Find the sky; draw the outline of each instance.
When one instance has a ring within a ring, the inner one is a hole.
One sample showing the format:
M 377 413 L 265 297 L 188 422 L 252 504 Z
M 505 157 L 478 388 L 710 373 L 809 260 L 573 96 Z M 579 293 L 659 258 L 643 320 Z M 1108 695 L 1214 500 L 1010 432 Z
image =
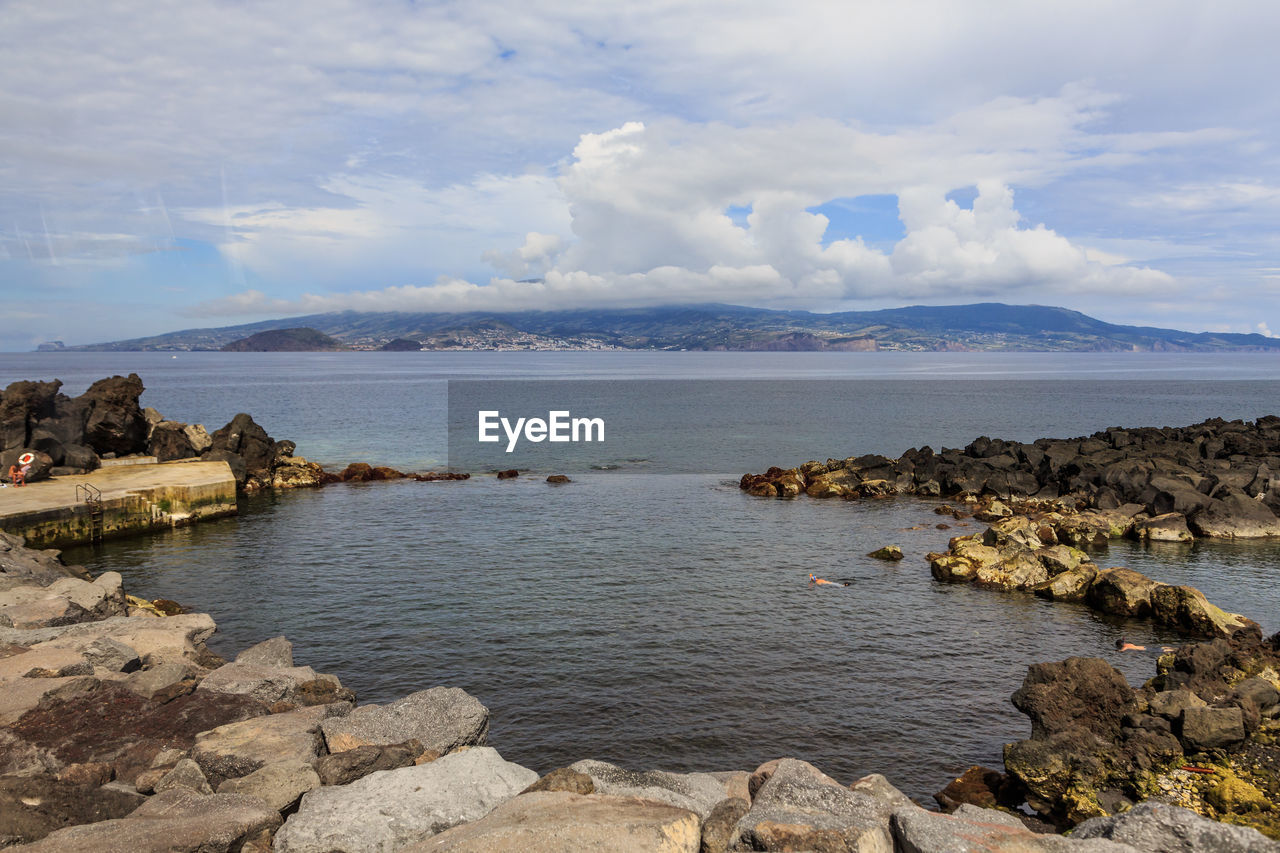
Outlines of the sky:
M 0 351 L 22 351 L 55 339 L 71 345 L 335 310 L 519 310 L 714 302 L 823 311 L 987 301 L 1065 306 L 1114 322 L 1214 331 L 1280 332 L 1280 58 L 1280 5 L 1272 2 L 983 2 L 756 2 L 744 0 L 596 4 L 555 0 L 444 2 L 277 2 L 0 0 Z

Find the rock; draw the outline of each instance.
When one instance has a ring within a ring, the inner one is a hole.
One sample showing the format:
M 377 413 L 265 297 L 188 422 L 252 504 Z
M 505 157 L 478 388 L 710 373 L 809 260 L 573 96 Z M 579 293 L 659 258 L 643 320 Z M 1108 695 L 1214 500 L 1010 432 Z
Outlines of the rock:
M 626 770 L 605 762 L 593 760 L 584 760 L 571 765 L 570 769 L 587 775 L 592 781 L 595 793 L 617 796 L 633 796 L 664 803 L 692 811 L 705 818 L 725 796 L 724 786 L 708 773 L 679 774 L 662 771 L 639 772 Z
M 1205 850 L 1220 853 L 1280 853 L 1280 842 L 1269 840 L 1254 829 L 1220 823 L 1200 816 L 1186 809 L 1154 801 L 1145 801 L 1121 814 L 1091 819 L 1079 825 L 1072 833 L 1072 839 L 1109 839 L 1129 844 L 1140 851 L 1159 851 L 1163 853 L 1200 853 Z
M 322 787 L 305 794 L 297 812 L 291 816 L 275 837 L 275 853 L 328 853 L 337 849 L 351 853 L 400 849 L 462 823 L 478 820 L 536 780 L 537 773 L 504 760 L 492 748 L 478 747 L 445 756 L 423 765 L 373 773 L 347 785 Z M 537 793 L 533 797 L 563 797 L 569 794 Z
M 35 841 L 65 827 L 122 817 L 133 811 L 140 803 L 141 797 L 123 792 L 41 776 L 18 777 L 0 776 L 0 839 L 9 844 Z
M 1280 521 L 1264 502 L 1249 497 L 1242 493 L 1237 492 L 1226 495 L 1220 500 L 1212 500 L 1204 507 L 1189 517 L 1189 525 L 1196 535 L 1214 538 L 1260 538 L 1280 536 Z
M 148 454 L 156 457 L 158 461 L 163 462 L 181 459 L 194 458 L 201 452 L 194 446 L 188 433 L 186 424 L 170 421 L 163 421 L 152 427 L 147 441 L 146 450 Z
M 1193 587 L 1185 586 L 1159 585 L 1151 590 L 1152 617 L 1158 622 L 1172 626 L 1184 632 L 1205 637 L 1229 637 L 1237 630 L 1253 624 L 1251 620 L 1236 614 L 1227 613 L 1209 602 L 1201 591 Z
M 284 761 L 298 760 L 310 764 L 323 754 L 323 743 L 319 728 L 331 714 L 341 714 L 350 709 L 344 703 L 327 706 L 317 706 L 230 723 L 201 733 L 195 739 L 192 756 L 216 789 L 226 779 L 246 776 L 268 765 Z
M 1060 544 L 1037 549 L 1035 553 L 1037 557 L 1044 566 L 1051 578 L 1063 572 L 1072 571 L 1090 562 L 1088 554 L 1082 550 L 1065 545 Z
M 217 628 L 208 614 L 189 614 L 158 619 L 141 619 L 126 617 L 113 617 L 93 622 L 54 627 L 25 630 L 0 628 L 0 643 L 9 642 L 32 647 L 84 649 L 103 637 L 115 640 L 135 650 L 139 656 L 153 664 L 170 661 L 196 662 L 208 655 L 202 644 Z
M 190 759 L 184 758 L 177 762 L 175 766 L 154 783 L 153 788 L 154 792 L 158 794 L 171 788 L 183 787 L 206 795 L 214 793 L 199 766 Z
M 279 460 L 274 464 L 271 473 L 271 486 L 278 489 L 307 488 L 322 485 L 325 481 L 326 475 L 322 467 L 318 464 L 301 457 L 289 457 Z
M 1235 744 L 1245 740 L 1246 733 L 1242 709 L 1238 707 L 1223 708 L 1190 706 L 1183 709 L 1181 720 L 1181 740 L 1186 751 L 1190 753 Z
M 889 851 L 893 850 L 888 821 L 894 805 L 869 791 L 856 791 L 842 786 L 808 763 L 792 759 L 781 759 L 756 794 L 750 810 L 737 824 L 735 844 L 746 849 L 763 850 L 818 850 Z
M 197 684 L 198 669 L 191 664 L 173 661 L 133 672 L 121 682 L 124 687 L 147 699 L 163 701 L 192 692 Z
M 566 484 L 572 482 L 570 478 L 565 475 L 550 475 L 546 478 L 546 482 L 550 484 Z
M 1109 568 L 1099 572 L 1086 593 L 1086 601 L 1094 608 L 1110 614 L 1124 616 L 1145 616 L 1151 614 L 1151 596 L 1157 582 L 1135 571 L 1125 568 Z
M 1004 783 L 1004 775 L 997 770 L 975 765 L 966 770 L 964 774 L 954 779 L 941 791 L 933 796 L 944 812 L 951 812 L 964 803 L 984 808 L 995 808 L 1000 802 L 999 793 Z
M 1038 596 L 1055 600 L 1074 602 L 1083 601 L 1098 572 L 1092 563 L 1084 563 L 1073 569 L 1069 569 L 1056 574 L 1048 580 L 1032 587 L 1032 591 Z
M 1038 835 L 1031 832 L 1014 816 L 1005 812 L 963 804 L 953 815 L 929 812 L 914 806 L 904 807 L 894 812 L 891 819 L 892 832 L 897 843 L 896 849 L 908 853 L 981 853 L 985 851 L 1015 851 L 1019 853 L 1072 853 L 1139 853 L 1132 847 L 1123 843 L 1100 840 L 1079 843 L 1056 835 Z
M 278 636 L 262 642 L 246 649 L 236 656 L 235 663 L 239 663 L 276 668 L 294 668 L 293 650 L 292 643 L 282 636 Z
M 540 778 L 521 793 L 528 793 L 540 791 L 567 792 L 582 795 L 588 795 L 595 792 L 593 779 L 587 774 L 567 767 L 554 770 Z
M 277 702 L 295 700 L 300 684 L 317 679 L 315 671 L 309 667 L 294 667 L 282 668 L 237 661 L 216 668 L 202 679 L 197 689 L 201 691 L 245 695 L 268 705 Z
M 369 705 L 359 707 L 343 718 L 326 720 L 321 726 L 329 752 L 336 753 L 367 745 L 386 746 L 415 739 L 428 751 L 444 754 L 464 746 L 483 744 L 488 733 L 489 711 L 480 702 L 459 688 L 437 687 L 415 693 L 383 706 Z
M 113 765 L 116 778 L 132 782 L 162 747 L 191 748 L 198 734 L 232 722 L 256 717 L 266 712 L 260 704 L 244 697 L 210 694 L 182 696 L 163 704 L 154 703 L 117 684 L 105 682 L 63 698 L 56 698 L 25 714 L 11 727 L 15 735 L 34 745 L 48 750 L 64 763 L 106 762 Z
M 479 820 L 450 829 L 426 841 L 404 848 L 402 853 L 425 853 L 429 851 L 473 851 L 477 853 L 570 853 L 574 851 L 659 851 L 663 853 L 698 853 L 702 839 L 697 814 L 672 806 L 630 797 L 580 795 L 569 792 L 533 792 L 507 801 Z
M 1151 713 L 1169 720 L 1179 720 L 1184 710 L 1190 707 L 1204 707 L 1208 704 L 1193 692 L 1185 689 L 1177 689 L 1168 691 L 1158 692 L 1149 699 L 1148 706 Z
M 275 459 L 276 444 L 262 427 L 253 421 L 252 417 L 244 413 L 237 413 L 229 423 L 212 434 L 210 448 L 205 454 L 206 459 L 210 454 L 221 452 L 235 454 L 243 459 L 246 471 L 246 486 L 252 478 L 269 475 L 272 463 Z
M 751 803 L 743 798 L 731 797 L 721 801 L 704 820 L 701 833 L 700 853 L 725 853 L 734 837 L 738 821 L 750 810 Z
M 412 766 L 423 751 L 421 745 L 416 740 L 401 744 L 382 746 L 364 746 L 338 753 L 322 756 L 315 761 L 314 766 L 322 785 L 345 785 L 374 772 Z
M 1079 727 L 1084 728 L 1104 738 L 1113 738 L 1119 735 L 1124 714 L 1138 711 L 1133 692 L 1122 674 L 1100 658 L 1071 657 L 1062 662 L 1035 664 L 1030 667 L 1022 685 L 1012 696 L 1013 705 L 1030 718 L 1034 737 L 1056 733 Z
M 137 401 L 145 387 L 136 373 L 126 377 L 114 376 L 94 382 L 78 400 L 86 413 L 84 425 L 84 443 L 100 455 L 111 453 L 122 456 L 143 452 L 146 448 L 147 422 Z
M 321 786 L 321 779 L 313 767 L 305 761 L 287 760 L 267 765 L 243 777 L 225 780 L 218 788 L 218 794 L 231 793 L 245 794 L 259 797 L 277 811 L 284 812 L 296 805 L 305 793 Z
M 88 787 L 96 788 L 106 784 L 112 780 L 114 774 L 111 765 L 101 762 L 89 762 L 85 763 L 68 765 L 56 774 L 57 781 Z
M 871 552 L 867 556 L 877 559 L 891 561 L 898 561 L 903 559 L 903 554 L 900 547 L 895 545 L 888 545 Z
M 1221 782 L 1204 792 L 1205 801 L 1221 815 L 1244 814 L 1254 811 L 1267 811 L 1270 807 L 1270 800 L 1260 789 L 1232 773 L 1228 772 Z
M 1174 542 L 1192 542 L 1194 537 L 1187 525 L 1185 516 L 1180 513 L 1168 513 L 1153 517 L 1143 521 L 1139 521 L 1134 524 L 1133 532 L 1136 537 L 1145 541 Z
M 1253 677 L 1240 682 L 1235 687 L 1232 693 L 1233 698 L 1249 699 L 1255 703 L 1263 715 L 1267 715 L 1270 711 L 1280 706 L 1280 691 L 1268 680 L 1258 677 Z
M 513 479 L 518 477 L 519 473 L 517 469 L 508 469 L 497 472 L 497 479 L 501 480 L 504 479 Z
M 239 850 L 246 839 L 280 826 L 280 815 L 256 797 L 229 794 L 201 795 L 187 789 L 175 788 L 151 798 L 126 817 L 63 829 L 53 833 L 42 841 L 22 849 L 31 853 L 102 853 L 106 851 L 127 850 L 131 853 L 232 853 Z
M 53 459 L 50 455 L 35 448 L 20 448 L 0 452 L 0 478 L 9 483 L 8 471 L 12 465 L 17 464 L 22 467 L 24 463 L 19 463 L 19 457 L 29 454 L 33 458 L 31 462 L 27 463 L 28 469 L 23 479 L 23 483 L 32 483 L 49 478 L 51 470 L 55 464 Z

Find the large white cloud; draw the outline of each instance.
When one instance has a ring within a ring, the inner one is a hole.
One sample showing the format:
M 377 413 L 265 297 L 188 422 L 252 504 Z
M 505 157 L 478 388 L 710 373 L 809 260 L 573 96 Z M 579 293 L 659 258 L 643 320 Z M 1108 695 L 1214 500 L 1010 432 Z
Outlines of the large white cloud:
M 486 0 L 465 4 L 316 0 L 303 10 L 282 0 L 243 4 L 203 0 L 122 0 L 84 5 L 10 0 L 0 13 L 0 289 L 14 310 L 40 314 L 21 300 L 44 288 L 78 289 L 105 304 L 146 303 L 175 282 L 141 271 L 131 286 L 93 272 L 184 243 L 215 243 L 228 261 L 225 281 L 206 295 L 256 288 L 273 311 L 294 310 L 308 291 L 333 304 L 367 302 L 381 290 L 383 304 L 523 304 L 707 298 L 822 307 L 860 299 L 885 302 L 983 295 L 1090 306 L 1127 300 L 1132 320 L 1172 311 L 1226 316 L 1280 308 L 1265 271 L 1280 265 L 1276 101 L 1258 97 L 1256 82 L 1280 77 L 1277 4 L 1236 0 L 1212 5 L 1172 0 L 1155 16 L 1146 2 L 953 3 L 939 0 L 833 5 L 825 0 L 716 0 L 622 6 L 551 0 Z M 827 237 L 812 205 L 866 193 L 898 193 L 908 237 L 895 247 Z M 155 331 L 156 311 L 118 310 L 118 336 Z M 983 185 L 976 209 L 948 206 L 948 190 Z M 1143 266 L 1175 273 L 1182 295 L 1156 303 L 1148 294 L 1174 284 Z M 751 206 L 746 228 L 725 210 Z M 539 287 L 503 282 L 540 275 Z

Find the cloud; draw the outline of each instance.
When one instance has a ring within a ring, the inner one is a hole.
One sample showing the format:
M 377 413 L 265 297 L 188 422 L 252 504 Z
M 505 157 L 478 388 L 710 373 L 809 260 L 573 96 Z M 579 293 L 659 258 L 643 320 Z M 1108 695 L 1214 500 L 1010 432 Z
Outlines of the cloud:
M 201 276 L 189 291 L 209 310 L 291 310 L 304 304 L 511 304 L 701 299 L 828 307 L 848 301 L 996 297 L 1105 304 L 1169 289 L 1197 301 L 1212 282 L 1227 296 L 1193 304 L 1191 314 L 1225 312 L 1257 295 L 1256 267 L 1280 263 L 1277 156 L 1280 112 L 1242 81 L 1280 77 L 1272 34 L 1280 24 L 1280 5 L 1260 3 L 1203 4 L 1172 0 L 1157 17 L 1143 4 L 906 1 L 834 9 L 825 0 L 729 0 L 627 7 L 553 0 L 489 0 L 460 4 L 315 0 L 304 15 L 282 0 L 237 5 L 210 0 L 127 0 L 84 6 L 12 0 L 0 12 L 0 275 L 19 288 L 80 288 L 143 304 L 164 297 L 178 266 L 129 262 L 179 245 L 219 246 L 219 263 L 191 262 Z M 907 237 L 891 249 L 835 233 L 811 207 L 864 194 L 898 195 Z M 949 191 L 982 186 L 973 207 L 947 202 Z M 218 303 L 208 297 L 253 288 L 261 297 Z M 122 285 L 121 268 L 162 270 Z M 121 334 L 150 332 L 125 314 Z
M 961 297 L 1052 293 L 1061 298 L 1087 293 L 1131 296 L 1173 289 L 1172 277 L 1077 245 L 1047 227 L 1022 223 L 1008 179 L 1034 180 L 1071 171 L 1076 150 L 1095 145 L 1079 128 L 1099 99 L 1079 92 L 1061 98 L 1026 101 L 1019 105 L 1004 99 L 989 106 L 1006 146 L 996 150 L 981 110 L 897 135 L 874 134 L 826 121 L 765 128 L 665 123 L 654 128 L 635 121 L 603 133 L 582 135 L 551 193 L 549 180 L 489 178 L 484 184 L 501 210 L 512 209 L 512 193 L 525 192 L 567 212 L 572 239 L 529 231 L 518 249 L 486 251 L 484 258 L 507 275 L 479 285 L 448 276 L 434 285 L 394 287 L 281 301 L 257 295 L 206 303 L 198 311 L 213 314 L 340 310 L 488 310 L 701 301 L 732 301 L 795 307 L 834 306 L 860 300 L 895 298 L 953 301 Z M 366 245 L 393 220 L 403 227 L 442 216 L 436 195 L 425 193 L 416 207 L 405 207 L 400 192 L 376 193 L 348 182 L 329 186 L 356 202 L 349 210 L 231 212 L 239 242 L 231 250 L 253 265 L 253 247 L 267 235 L 302 233 L 307 240 L 354 239 Z M 873 250 L 856 237 L 825 242 L 828 219 L 807 209 L 833 198 L 895 193 L 906 234 L 890 251 Z M 482 187 L 452 188 L 445 195 L 463 195 L 473 206 L 469 216 L 484 218 Z M 971 208 L 947 198 L 948 191 L 975 184 Z M 744 229 L 726 213 L 730 206 L 750 206 Z M 515 282 L 533 271 L 542 273 L 542 282 Z

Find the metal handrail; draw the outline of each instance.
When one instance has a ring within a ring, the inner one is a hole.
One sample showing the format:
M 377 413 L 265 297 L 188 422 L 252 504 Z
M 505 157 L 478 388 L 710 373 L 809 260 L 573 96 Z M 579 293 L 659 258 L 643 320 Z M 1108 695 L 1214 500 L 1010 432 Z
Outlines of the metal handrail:
M 78 502 L 82 500 L 86 503 L 96 503 L 101 501 L 101 491 L 91 484 L 85 483 L 76 485 L 76 501 Z

